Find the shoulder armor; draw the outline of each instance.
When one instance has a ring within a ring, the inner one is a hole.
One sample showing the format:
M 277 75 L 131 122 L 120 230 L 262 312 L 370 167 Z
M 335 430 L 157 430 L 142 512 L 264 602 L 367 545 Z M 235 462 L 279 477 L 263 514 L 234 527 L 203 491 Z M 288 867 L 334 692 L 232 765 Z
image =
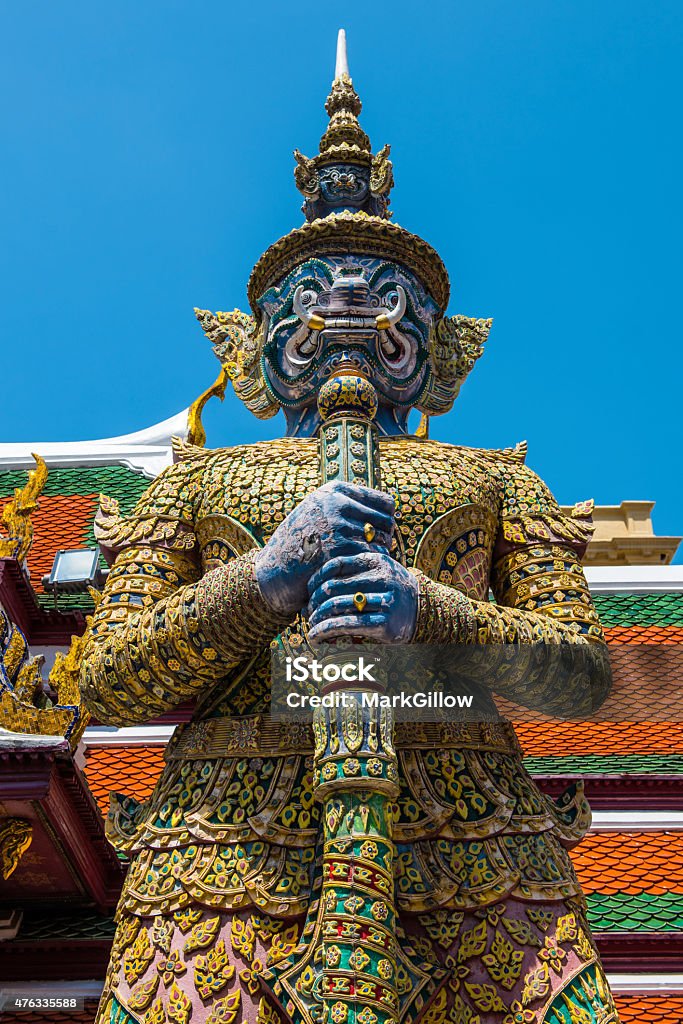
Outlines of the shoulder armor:
M 175 463 L 188 461 L 190 459 L 194 459 L 207 456 L 207 450 L 203 447 L 191 443 L 178 436 L 172 436 L 171 441 L 172 449 Z
M 117 554 L 126 547 L 154 544 L 168 548 L 188 551 L 195 547 L 196 541 L 193 528 L 195 500 L 202 471 L 194 457 L 166 468 L 152 483 L 129 515 L 121 514 L 119 501 L 102 493 L 94 524 L 95 537 L 107 561 L 112 564 Z

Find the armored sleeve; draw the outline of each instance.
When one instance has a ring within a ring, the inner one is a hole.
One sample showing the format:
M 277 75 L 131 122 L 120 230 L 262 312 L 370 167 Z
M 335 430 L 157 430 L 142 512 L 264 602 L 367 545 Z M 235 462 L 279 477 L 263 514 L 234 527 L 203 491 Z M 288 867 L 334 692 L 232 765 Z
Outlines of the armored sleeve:
M 480 653 L 468 658 L 472 666 L 479 664 L 478 678 L 488 679 L 493 689 L 514 701 L 557 715 L 587 715 L 602 703 L 612 682 L 609 661 L 600 622 L 590 595 L 580 560 L 592 533 L 592 501 L 575 506 L 569 515 L 563 512 L 544 483 L 523 465 L 505 463 L 501 471 L 501 499 L 498 530 L 490 578 L 493 601 L 476 601 L 419 573 L 420 595 L 415 642 L 436 644 L 455 643 L 480 646 Z
M 148 721 L 220 679 L 231 668 L 268 643 L 286 624 L 264 600 L 254 574 L 253 551 L 235 558 L 203 575 L 193 528 L 195 494 L 198 484 L 196 469 L 182 463 L 165 470 L 143 496 L 132 514 L 124 519 L 112 514 L 99 523 L 98 534 L 103 547 L 117 554 L 87 634 L 81 672 L 81 691 L 87 707 L 100 720 L 120 726 Z

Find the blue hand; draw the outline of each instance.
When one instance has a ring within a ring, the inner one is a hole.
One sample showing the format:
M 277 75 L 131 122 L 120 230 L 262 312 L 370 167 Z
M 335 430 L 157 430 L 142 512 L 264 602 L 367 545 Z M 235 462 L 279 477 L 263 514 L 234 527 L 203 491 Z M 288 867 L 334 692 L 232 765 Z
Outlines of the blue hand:
M 308 600 L 308 581 L 326 563 L 340 556 L 353 556 L 373 550 L 388 551 L 394 528 L 394 501 L 388 494 L 365 487 L 341 482 L 325 484 L 309 495 L 289 514 L 255 558 L 256 577 L 265 599 L 274 609 L 283 614 L 295 613 L 303 608 Z M 376 532 L 372 544 L 365 539 L 364 528 L 369 522 Z
M 416 629 L 419 586 L 417 579 L 385 552 L 360 552 L 332 559 L 311 578 L 309 585 L 309 640 L 322 643 L 342 637 L 362 637 L 385 643 L 409 643 Z M 353 597 L 360 591 L 368 601 L 360 613 L 354 604 Z

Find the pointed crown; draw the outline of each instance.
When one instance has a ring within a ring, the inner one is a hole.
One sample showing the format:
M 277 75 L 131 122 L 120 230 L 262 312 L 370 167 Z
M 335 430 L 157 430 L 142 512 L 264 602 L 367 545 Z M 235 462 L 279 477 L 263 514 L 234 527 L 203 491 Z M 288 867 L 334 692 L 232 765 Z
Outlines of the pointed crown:
M 335 75 L 325 108 L 330 120 L 329 124 L 320 141 L 319 155 L 308 159 L 298 150 L 293 151 L 297 164 L 294 173 L 296 186 L 305 198 L 304 211 L 309 221 L 325 215 L 333 204 L 320 199 L 322 168 L 329 168 L 329 175 L 334 176 L 336 170 L 343 173 L 350 165 L 357 170 L 359 177 L 369 177 L 367 193 L 362 202 L 356 204 L 357 208 L 373 215 L 388 217 L 388 197 L 394 183 L 391 162 L 389 158 L 390 147 L 386 144 L 377 154 L 373 154 L 369 138 L 357 120 L 363 106 L 349 74 L 345 32 L 342 28 L 338 33 Z M 347 191 L 347 200 L 353 206 L 352 189 Z
M 255 415 L 265 419 L 277 413 L 280 404 L 268 386 L 263 369 L 263 350 L 269 321 L 259 303 L 264 294 L 307 259 L 343 253 L 394 260 L 416 274 L 440 310 L 429 331 L 429 377 L 415 407 L 430 416 L 449 411 L 465 378 L 482 352 L 492 320 L 460 316 L 444 317 L 449 300 L 450 286 L 447 271 L 439 255 L 426 241 L 389 219 L 388 195 L 394 183 L 388 145 L 373 156 L 369 139 L 358 123 L 361 103 L 348 72 L 345 32 L 339 31 L 335 77 L 326 105 L 330 121 L 320 143 L 320 153 L 310 160 L 296 150 L 295 181 L 304 198 L 306 222 L 269 246 L 251 272 L 247 290 L 253 317 L 238 310 L 214 313 L 196 308 L 195 313 L 238 396 Z M 225 383 L 220 377 L 212 391 Z

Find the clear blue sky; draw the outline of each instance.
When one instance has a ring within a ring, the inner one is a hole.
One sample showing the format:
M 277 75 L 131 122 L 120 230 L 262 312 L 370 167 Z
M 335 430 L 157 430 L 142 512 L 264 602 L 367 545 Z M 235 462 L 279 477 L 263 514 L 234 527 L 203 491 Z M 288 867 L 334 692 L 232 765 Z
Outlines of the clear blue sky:
M 213 379 L 218 368 L 191 310 L 246 308 L 245 285 L 251 267 L 267 245 L 301 222 L 291 150 L 313 154 L 325 124 L 323 104 L 332 77 L 336 30 L 347 28 L 352 77 L 364 103 L 362 121 L 376 148 L 390 141 L 397 185 L 391 202 L 398 222 L 430 241 L 442 254 L 454 285 L 450 312 L 495 317 L 488 348 L 449 416 L 433 422 L 433 437 L 493 448 L 529 439 L 529 461 L 565 503 L 591 496 L 601 503 L 654 498 L 658 533 L 683 533 L 681 469 L 681 199 L 682 5 L 679 0 L 473 0 L 458 2 L 333 5 L 123 0 L 114 2 L 4 3 L 0 23 L 0 87 L 3 98 L 2 156 L 0 161 L 2 398 L 0 436 L 4 440 L 78 439 L 126 433 L 160 421 L 188 405 Z M 210 445 L 276 436 L 281 419 L 258 423 L 231 396 L 207 413 Z

